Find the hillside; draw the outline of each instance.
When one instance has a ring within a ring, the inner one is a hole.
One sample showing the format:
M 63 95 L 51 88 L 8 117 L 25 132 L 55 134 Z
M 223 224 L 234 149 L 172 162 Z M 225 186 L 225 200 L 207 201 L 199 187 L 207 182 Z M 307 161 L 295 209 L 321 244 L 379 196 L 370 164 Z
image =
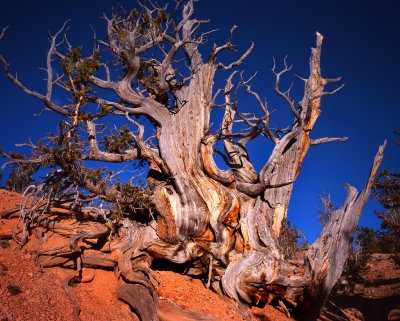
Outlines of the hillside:
M 72 303 L 65 290 L 65 281 L 74 271 L 58 268 L 43 269 L 35 263 L 36 253 L 57 244 L 57 238 L 49 232 L 46 243 L 41 244 L 38 237 L 32 235 L 27 245 L 20 249 L 11 238 L 13 228 L 17 222 L 19 212 L 7 210 L 18 207 L 20 194 L 0 190 L 0 296 L 2 304 L 0 306 L 0 321 L 27 320 L 74 320 Z M 155 283 L 160 299 L 160 319 L 165 321 L 180 320 L 217 320 L 224 321 L 257 320 L 274 321 L 293 320 L 286 317 L 279 306 L 254 307 L 250 310 L 238 307 L 205 287 L 203 280 L 190 278 L 174 268 L 175 272 L 167 270 L 172 267 L 159 263 L 154 268 Z M 400 271 L 388 255 L 375 254 L 369 263 L 368 268 L 362 276 L 363 282 L 349 289 L 346 294 L 332 298 L 319 319 L 324 320 L 387 320 L 388 313 L 400 303 Z M 82 283 L 76 284 L 72 289 L 80 304 L 80 321 L 92 321 L 137 320 L 126 304 L 116 298 L 116 290 L 120 282 L 112 270 L 84 269 Z

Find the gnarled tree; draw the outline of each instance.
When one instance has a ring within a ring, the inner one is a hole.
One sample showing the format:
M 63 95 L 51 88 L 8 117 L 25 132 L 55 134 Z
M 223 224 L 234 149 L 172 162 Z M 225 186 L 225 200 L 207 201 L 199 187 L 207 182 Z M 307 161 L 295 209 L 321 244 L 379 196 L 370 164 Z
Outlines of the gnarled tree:
M 226 65 L 219 61 L 220 52 L 232 50 L 233 27 L 226 43 L 214 46 L 207 54 L 202 49 L 208 32 L 199 33 L 199 28 L 208 22 L 194 18 L 194 0 L 179 1 L 168 16 L 167 9 L 151 5 L 127 12 L 116 12 L 110 17 L 105 17 L 109 39 L 97 41 L 98 46 L 89 57 L 82 57 L 81 48 L 74 48 L 65 40 L 66 50 L 62 51 L 57 39 L 64 35 L 65 26 L 51 38 L 47 59 L 47 92 L 43 94 L 30 90 L 12 74 L 4 57 L 0 56 L 6 76 L 25 93 L 41 101 L 47 109 L 63 116 L 58 132 L 39 144 L 28 143 L 33 150 L 32 156 L 16 159 L 3 153 L 9 159 L 8 164 L 48 167 L 48 175 L 40 186 L 30 186 L 25 192 L 21 207 L 22 235 L 16 230 L 16 239 L 23 245 L 31 229 L 46 227 L 69 238 L 69 244 L 41 253 L 40 261 L 43 266 L 59 265 L 76 268 L 78 281 L 82 266 L 94 266 L 117 269 L 126 284 L 119 289 L 119 296 L 129 304 L 142 320 L 157 320 L 159 303 L 151 281 L 150 263 L 157 257 L 190 266 L 189 273 L 206 275 L 211 288 L 236 301 L 250 304 L 280 300 L 281 304 L 292 305 L 307 319 L 316 318 L 326 298 L 342 272 L 362 208 L 368 197 L 373 179 L 382 157 L 383 147 L 379 149 L 366 185 L 361 193 L 347 185 L 348 194 L 345 204 L 334 212 L 321 235 L 300 258 L 286 258 L 279 242 L 282 223 L 286 217 L 292 189 L 307 151 L 312 146 L 347 138 L 311 138 L 311 132 L 320 114 L 321 99 L 340 90 L 327 91 L 325 87 L 340 80 L 321 76 L 320 60 L 323 37 L 317 32 L 315 47 L 311 50 L 309 78 L 304 79 L 304 96 L 298 102 L 290 96 L 290 91 L 281 91 L 280 80 L 291 68 L 286 62 L 280 71 L 274 63 L 275 91 L 293 114 L 291 125 L 285 129 L 271 128 L 269 107 L 250 86 L 250 79 L 246 79 L 236 69 L 252 51 L 253 45 L 236 60 Z M 132 182 L 124 185 L 115 179 L 115 173 L 89 168 L 90 161 L 113 162 L 140 161 L 141 168 L 147 170 L 147 186 L 138 187 Z M 255 170 L 245 146 L 259 135 L 274 145 L 272 152 L 260 171 Z M 61 207 L 70 208 L 79 221 L 72 225 L 59 222 L 52 210 Z M 128 124 L 113 134 L 105 135 L 99 123 L 121 117 Z M 254 98 L 254 114 L 239 108 L 239 90 Z M 60 106 L 53 99 L 53 86 L 58 86 L 69 95 L 71 102 Z M 211 124 L 211 115 L 214 108 L 223 108 L 224 112 L 219 128 L 214 130 Z M 99 49 L 104 47 L 117 63 L 117 67 L 102 62 Z M 216 91 L 214 79 L 217 72 L 227 73 L 226 85 Z M 216 144 L 222 144 L 224 151 L 218 151 L 229 170 L 222 170 L 215 159 Z M 54 77 L 53 67 L 58 62 L 64 73 Z M 119 67 L 122 76 L 114 76 Z

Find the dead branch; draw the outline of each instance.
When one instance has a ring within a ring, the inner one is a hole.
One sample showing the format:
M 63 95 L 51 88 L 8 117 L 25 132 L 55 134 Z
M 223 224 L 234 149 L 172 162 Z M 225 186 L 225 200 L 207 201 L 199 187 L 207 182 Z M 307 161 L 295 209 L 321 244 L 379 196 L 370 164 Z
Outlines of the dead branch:
M 311 309 L 306 311 L 308 317 L 313 318 L 317 317 L 321 309 L 331 290 L 338 280 L 340 276 L 344 264 L 347 259 L 360 214 L 366 202 L 378 168 L 381 163 L 386 142 L 380 146 L 374 160 L 366 185 L 362 191 L 358 192 L 356 188 L 348 184 L 346 185 L 347 193 L 347 197 L 343 206 L 333 212 L 322 233 L 318 239 L 310 246 L 306 253 L 306 265 L 307 269 L 312 270 L 313 274 L 311 281 L 307 287 L 307 291 L 312 301 Z
M 244 54 L 237 60 L 231 63 L 227 66 L 221 63 L 218 64 L 218 68 L 220 68 L 225 71 L 228 71 L 237 66 L 243 63 L 244 60 L 249 56 L 252 51 L 254 47 L 254 43 L 252 41 L 250 46 Z
M 273 60 L 273 64 L 272 71 L 275 76 L 275 92 L 286 101 L 295 117 L 297 117 L 296 118 L 300 125 L 302 121 L 298 110 L 296 110 L 295 104 L 294 100 L 290 97 L 290 92 L 291 86 L 286 92 L 282 92 L 279 87 L 281 76 L 288 72 L 292 69 L 292 64 L 290 67 L 287 63 L 287 60 L 285 56 L 284 63 L 284 67 L 281 71 L 277 72 L 276 69 L 276 63 L 274 58 Z
M 317 145 L 322 144 L 339 141 L 344 141 L 348 140 L 348 137 L 323 137 L 325 138 L 313 139 L 311 141 L 311 145 Z
M 90 149 L 89 159 L 102 161 L 109 162 L 124 162 L 134 160 L 140 158 L 147 159 L 146 155 L 140 152 L 137 148 L 133 149 L 129 149 L 125 150 L 123 154 L 112 153 L 108 152 L 100 151 L 98 145 L 95 125 L 93 121 L 86 121 L 88 133 Z
M 0 36 L 0 40 L 3 38 L 6 32 L 9 27 L 10 26 L 8 26 L 4 27 L 1 31 Z

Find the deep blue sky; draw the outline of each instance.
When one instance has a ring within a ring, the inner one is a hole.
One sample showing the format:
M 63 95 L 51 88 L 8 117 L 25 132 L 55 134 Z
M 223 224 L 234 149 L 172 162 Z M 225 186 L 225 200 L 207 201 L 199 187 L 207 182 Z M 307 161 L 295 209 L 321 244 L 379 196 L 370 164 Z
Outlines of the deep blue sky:
M 239 25 L 234 41 L 238 49 L 244 51 L 252 40 L 256 48 L 243 66 L 248 75 L 258 71 L 253 87 L 277 109 L 276 123 L 280 124 L 287 114 L 287 107 L 272 93 L 273 79 L 270 71 L 273 57 L 279 61 L 288 54 L 288 61 L 294 65 L 293 74 L 307 77 L 310 48 L 315 43 L 315 31 L 321 32 L 325 37 L 323 49 L 322 68 L 324 77 L 342 76 L 345 87 L 341 92 L 323 100 L 323 112 L 313 132 L 313 137 L 332 136 L 348 136 L 350 141 L 318 146 L 311 149 L 303 165 L 301 175 L 296 183 L 289 213 L 290 219 L 302 230 L 310 241 L 314 240 L 320 231 L 317 210 L 320 206 L 318 194 L 327 191 L 331 193 L 333 201 L 339 206 L 345 197 L 344 183 L 348 182 L 361 189 L 367 177 L 372 161 L 378 146 L 387 138 L 389 142 L 382 167 L 399 169 L 400 152 L 393 144 L 393 130 L 400 129 L 399 82 L 400 23 L 398 1 L 314 0 L 264 1 L 250 0 L 244 1 L 202 0 L 197 4 L 196 17 L 211 19 L 210 29 L 216 28 L 220 30 L 208 37 L 210 42 L 223 43 L 232 25 Z M 0 51 L 9 61 L 21 80 L 34 89 L 45 90 L 45 73 L 39 69 L 45 66 L 45 57 L 48 46 L 48 31 L 55 33 L 66 19 L 71 19 L 69 38 L 74 45 L 92 45 L 92 32 L 89 25 L 94 26 L 99 36 L 104 33 L 104 24 L 100 18 L 103 12 L 110 14 L 112 5 L 122 4 L 129 9 L 135 1 L 101 1 L 97 0 L 41 1 L 14 0 L 1 3 L 0 27 L 10 25 L 5 38 L 0 42 Z M 24 142 L 30 137 L 34 140 L 56 129 L 55 116 L 47 113 L 39 117 L 32 116 L 42 109 L 38 102 L 24 95 L 4 78 L 0 76 L 0 144 L 6 151 L 13 148 L 13 144 Z M 379 222 L 373 213 L 377 206 L 376 202 L 368 202 L 360 221 L 360 225 L 379 227 Z M 251 159 L 260 164 L 268 155 L 268 148 L 258 142 L 250 148 L 257 153 Z M 297 95 L 301 93 L 302 85 L 292 74 L 290 81 L 295 81 Z M 250 100 L 242 102 L 249 108 Z

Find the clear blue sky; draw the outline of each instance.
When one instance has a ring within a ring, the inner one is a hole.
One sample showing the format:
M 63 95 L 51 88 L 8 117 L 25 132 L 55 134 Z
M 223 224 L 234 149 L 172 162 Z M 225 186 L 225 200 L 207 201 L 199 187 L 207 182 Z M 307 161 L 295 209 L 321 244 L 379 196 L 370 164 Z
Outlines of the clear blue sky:
M 273 80 L 270 70 L 273 56 L 279 61 L 288 54 L 288 61 L 294 65 L 293 74 L 307 77 L 310 48 L 315 43 L 315 31 L 321 32 L 325 38 L 323 49 L 322 68 L 324 77 L 342 76 L 346 87 L 339 93 L 323 100 L 323 112 L 313 132 L 313 137 L 332 136 L 347 136 L 351 139 L 346 142 L 317 146 L 311 149 L 303 165 L 301 175 L 296 183 L 288 217 L 302 230 L 310 241 L 314 241 L 320 230 L 316 209 L 320 207 L 318 194 L 326 191 L 330 192 L 336 205 L 340 205 L 345 196 L 344 183 L 348 182 L 360 189 L 364 184 L 378 146 L 387 138 L 389 142 L 382 167 L 399 169 L 400 151 L 393 144 L 393 130 L 400 129 L 400 109 L 398 95 L 400 88 L 400 64 L 399 60 L 400 36 L 399 2 L 395 0 L 378 1 L 318 0 L 263 1 L 255 0 L 240 1 L 202 0 L 197 3 L 196 17 L 211 19 L 209 29 L 220 29 L 209 37 L 210 42 L 223 43 L 232 25 L 239 25 L 234 41 L 240 51 L 244 51 L 251 41 L 255 41 L 255 50 L 242 67 L 249 75 L 258 70 L 253 87 L 277 109 L 276 124 L 290 124 L 290 119 L 284 120 L 288 110 L 272 92 Z M 103 12 L 110 14 L 111 7 L 121 3 L 126 9 L 134 5 L 134 1 L 71 0 L 67 1 L 35 1 L 15 0 L 1 3 L 0 27 L 10 25 L 5 38 L 0 42 L 0 50 L 9 61 L 21 80 L 32 89 L 45 90 L 45 73 L 39 69 L 45 66 L 45 57 L 48 46 L 48 31 L 56 32 L 65 20 L 71 19 L 69 37 L 73 45 L 84 45 L 90 50 L 92 43 L 92 32 L 89 25 L 93 25 L 100 37 L 106 31 L 101 16 Z M 6 151 L 14 148 L 12 144 L 25 142 L 30 137 L 35 140 L 52 130 L 56 130 L 56 116 L 46 113 L 38 118 L 33 116 L 42 109 L 38 102 L 24 95 L 4 78 L 0 76 L 0 145 Z M 379 222 L 373 213 L 378 204 L 369 201 L 360 220 L 361 225 L 378 227 Z M 260 164 L 268 155 L 268 148 L 254 143 L 251 147 L 253 162 Z M 293 75 L 289 80 L 295 82 L 297 98 L 301 98 L 302 83 Z M 252 101 L 242 101 L 248 109 Z

